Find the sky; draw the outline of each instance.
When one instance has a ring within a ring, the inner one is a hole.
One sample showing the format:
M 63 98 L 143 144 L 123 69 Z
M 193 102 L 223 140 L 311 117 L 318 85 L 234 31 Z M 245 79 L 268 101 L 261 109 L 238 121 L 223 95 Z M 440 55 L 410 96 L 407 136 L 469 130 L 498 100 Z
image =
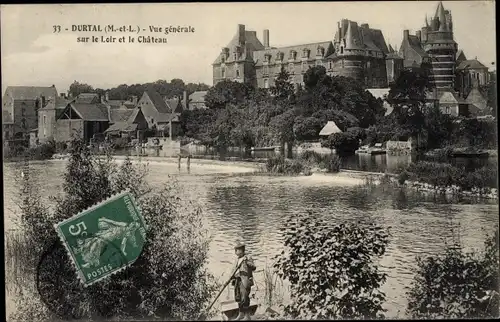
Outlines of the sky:
M 60 93 L 65 92 L 74 80 L 90 84 L 95 88 L 111 88 L 123 84 L 134 84 L 179 78 L 186 82 L 212 84 L 212 63 L 235 34 L 238 24 L 244 24 L 247 30 L 254 30 L 261 41 L 264 28 L 270 30 L 270 45 L 275 47 L 332 40 L 339 20 L 346 19 L 369 24 L 371 28 L 381 29 L 387 43 L 400 48 L 404 29 L 408 29 L 412 35 L 424 25 L 426 16 L 434 16 L 438 1 L 407 1 L 395 2 L 376 1 L 368 2 L 215 3 L 141 4 L 80 4 L 4 5 L 0 6 L 1 18 L 1 38 L 2 94 L 8 85 L 49 86 L 54 84 Z M 455 40 L 470 60 L 476 58 L 489 67 L 496 65 L 495 8 L 494 1 L 443 1 L 444 8 L 452 12 Z M 165 35 L 146 32 L 115 34 L 116 38 L 123 36 L 155 35 L 167 38 L 168 44 L 122 43 L 77 43 L 77 37 L 110 36 L 103 32 L 71 32 L 72 25 L 91 24 L 105 26 L 112 24 L 116 26 L 129 25 L 147 29 L 151 26 L 192 26 L 196 32 Z M 54 25 L 62 26 L 61 33 L 54 33 Z

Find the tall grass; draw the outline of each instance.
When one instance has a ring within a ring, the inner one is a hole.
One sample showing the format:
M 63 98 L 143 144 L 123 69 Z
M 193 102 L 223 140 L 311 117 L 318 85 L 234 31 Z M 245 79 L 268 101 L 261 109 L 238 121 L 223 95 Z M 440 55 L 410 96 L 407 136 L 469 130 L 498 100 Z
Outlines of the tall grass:
M 303 160 L 307 164 L 311 167 L 318 167 L 324 169 L 328 172 L 332 173 L 339 172 L 341 164 L 340 158 L 334 154 L 322 154 L 315 151 L 307 150 L 300 154 L 299 159 Z
M 19 232 L 6 232 L 4 239 L 5 243 L 4 247 L 5 253 L 4 261 L 5 265 L 5 281 L 6 291 L 12 294 L 16 294 L 20 292 L 22 288 L 29 284 L 29 277 L 34 277 L 33 266 L 28 264 L 26 260 L 33 257 L 31 249 L 26 247 L 26 240 L 23 234 Z
M 263 271 L 264 295 L 264 302 L 267 307 L 271 307 L 280 304 L 282 304 L 284 295 L 283 290 L 283 282 L 273 270 L 271 265 L 270 267 L 267 263 L 267 261 Z

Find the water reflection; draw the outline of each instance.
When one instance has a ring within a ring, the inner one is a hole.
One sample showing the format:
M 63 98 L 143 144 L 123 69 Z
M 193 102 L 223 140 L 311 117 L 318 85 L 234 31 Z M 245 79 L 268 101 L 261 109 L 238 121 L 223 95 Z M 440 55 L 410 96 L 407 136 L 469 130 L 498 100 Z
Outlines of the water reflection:
M 390 275 L 382 290 L 387 293 L 389 314 L 393 316 L 398 309 L 404 310 L 406 303 L 404 293 L 413 276 L 415 267 L 415 254 L 435 254 L 441 252 L 444 246 L 443 237 L 451 237 L 450 225 L 460 225 L 461 238 L 467 249 L 482 247 L 484 236 L 483 228 L 492 232 L 498 224 L 498 204 L 472 204 L 464 199 L 453 203 L 445 199 L 439 199 L 401 190 L 385 190 L 377 188 L 346 186 L 336 183 L 316 181 L 308 177 L 298 178 L 235 175 L 227 172 L 239 170 L 234 166 L 221 166 L 201 164 L 193 160 L 189 172 L 183 164 L 180 173 L 175 163 L 150 163 L 147 180 L 157 188 L 175 178 L 180 186 L 178 191 L 179 197 L 194 200 L 203 208 L 207 225 L 213 238 L 210 244 L 208 269 L 218 277 L 226 277 L 234 263 L 234 242 L 239 239 L 244 239 L 256 261 L 259 270 L 283 249 L 284 224 L 295 214 L 312 210 L 314 215 L 323 218 L 332 223 L 347 222 L 375 223 L 390 228 L 391 236 L 386 255 L 381 260 L 382 269 Z M 48 202 L 48 196 L 61 193 L 65 162 L 55 162 L 33 163 L 31 167 L 38 175 L 36 179 L 41 188 L 42 198 Z M 6 228 L 7 222 L 17 215 L 11 200 L 18 194 L 18 187 L 14 180 L 15 168 L 7 164 L 4 168 L 5 177 L 4 206 Z M 257 282 L 262 284 L 262 276 L 256 276 Z

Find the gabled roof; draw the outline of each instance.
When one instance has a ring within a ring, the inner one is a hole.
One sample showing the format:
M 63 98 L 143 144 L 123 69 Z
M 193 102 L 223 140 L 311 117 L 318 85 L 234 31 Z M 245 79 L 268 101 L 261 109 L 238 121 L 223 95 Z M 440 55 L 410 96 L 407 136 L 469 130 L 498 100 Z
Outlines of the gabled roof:
M 117 122 L 113 124 L 105 131 L 105 133 L 114 132 L 132 132 L 137 130 L 137 126 L 139 126 L 135 123 L 121 122 Z
M 146 90 L 145 93 L 150 99 L 156 109 L 159 113 L 168 113 L 170 112 L 168 107 L 165 102 L 162 98 L 160 94 L 158 92 L 151 90 Z
M 193 92 L 190 96 L 189 94 L 189 101 L 193 103 L 200 103 L 205 102 L 205 97 L 207 93 L 207 91 L 195 91 L 197 92 Z
M 174 122 L 178 122 L 180 113 L 158 113 L 156 119 L 157 123 L 167 123 L 171 121 Z
M 467 60 L 467 59 L 463 51 L 463 50 L 460 49 L 457 53 L 456 55 L 456 59 L 459 63 L 460 62 Z
M 271 48 L 263 50 L 255 51 L 253 55 L 256 66 L 262 66 L 265 59 L 265 55 L 268 54 L 270 55 L 270 60 L 269 64 L 275 64 L 277 59 L 278 52 L 283 52 L 283 62 L 287 63 L 289 58 L 290 52 L 293 50 L 297 52 L 296 60 L 300 60 L 304 49 L 309 50 L 310 54 L 309 59 L 313 59 L 315 58 L 318 46 L 324 47 L 325 53 L 325 57 L 330 54 L 333 48 L 331 41 L 325 41 L 323 42 L 319 42 L 307 44 L 298 45 L 276 48 Z
M 439 103 L 442 104 L 463 104 L 464 102 L 464 100 L 463 99 L 459 97 L 459 95 L 455 93 L 450 91 L 447 91 L 442 93 L 439 99 Z
M 89 104 L 75 103 L 73 102 L 69 104 L 67 108 L 70 107 L 85 121 L 109 121 L 107 111 L 107 107 L 103 104 Z
M 469 94 L 468 95 L 465 101 L 468 103 L 477 107 L 481 110 L 484 110 L 487 106 L 487 100 L 481 93 L 477 87 L 473 87 Z
M 110 123 L 126 122 L 129 119 L 133 112 L 133 110 L 129 109 L 110 109 Z
M 476 59 L 472 59 L 474 60 L 466 60 L 461 62 L 457 68 L 457 70 L 462 70 L 466 68 L 466 67 L 469 69 L 486 69 L 488 68 Z
M 173 98 L 169 99 L 166 99 L 165 102 L 167 105 L 167 106 L 171 112 L 178 113 L 182 112 L 183 106 L 182 107 L 182 103 L 179 99 Z
M 28 86 L 7 86 L 5 94 L 9 93 L 9 95 L 15 99 L 28 100 L 34 100 L 38 97 L 42 96 L 54 98 L 58 96 L 57 91 L 55 87 L 50 87 Z
M 77 103 L 86 104 L 99 103 L 99 95 L 96 93 L 82 93 L 80 94 L 73 100 Z
M 70 101 L 70 100 L 60 97 L 57 97 L 54 102 L 54 100 L 49 101 L 43 108 L 45 110 L 60 109 L 64 109 L 66 106 Z
M 327 123 L 322 129 L 319 134 L 321 136 L 327 136 L 336 133 L 340 133 L 342 132 L 338 127 L 334 121 L 328 121 Z

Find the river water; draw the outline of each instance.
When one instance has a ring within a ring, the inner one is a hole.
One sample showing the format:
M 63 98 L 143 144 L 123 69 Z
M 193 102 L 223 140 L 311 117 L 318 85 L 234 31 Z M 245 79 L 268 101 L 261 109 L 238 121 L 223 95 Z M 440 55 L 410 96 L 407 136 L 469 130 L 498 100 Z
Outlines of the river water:
M 180 186 L 179 195 L 196 201 L 204 208 L 206 224 L 212 236 L 208 267 L 218 277 L 224 280 L 234 264 L 234 243 L 239 239 L 245 240 L 249 252 L 256 260 L 258 271 L 272 262 L 272 257 L 283 250 L 283 225 L 295 214 L 312 210 L 316 215 L 328 219 L 334 224 L 357 220 L 376 223 L 390 229 L 391 237 L 387 252 L 381 261 L 382 269 L 388 273 L 388 279 L 382 289 L 387 295 L 387 316 L 395 316 L 398 311 L 404 312 L 406 305 L 405 293 L 415 271 L 415 255 L 438 254 L 444 250 L 444 239 L 451 236 L 450 226 L 459 224 L 462 243 L 469 249 L 482 247 L 486 233 L 493 232 L 498 225 L 498 204 L 450 203 L 444 200 L 436 200 L 400 191 L 386 191 L 364 188 L 355 180 L 326 180 L 324 176 L 296 177 L 276 177 L 242 174 L 254 170 L 233 164 L 225 166 L 207 164 L 192 159 L 190 173 L 183 167 L 179 170 L 175 162 L 150 162 L 148 180 L 153 186 L 160 186 L 175 178 Z M 62 192 L 62 184 L 66 161 L 47 161 L 31 163 L 30 171 L 35 173 L 44 199 Z M 4 164 L 4 220 L 6 228 L 15 228 L 13 220 L 19 213 L 13 201 L 19 193 L 14 179 L 17 174 L 14 163 Z M 263 274 L 256 274 L 257 292 L 263 292 Z

